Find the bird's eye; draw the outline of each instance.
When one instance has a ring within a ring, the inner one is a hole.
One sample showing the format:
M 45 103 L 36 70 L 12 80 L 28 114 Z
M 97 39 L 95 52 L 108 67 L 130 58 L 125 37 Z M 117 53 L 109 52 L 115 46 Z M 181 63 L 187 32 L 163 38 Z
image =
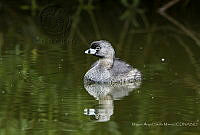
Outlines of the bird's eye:
M 100 47 L 96 47 L 96 50 L 100 50 L 101 48 Z

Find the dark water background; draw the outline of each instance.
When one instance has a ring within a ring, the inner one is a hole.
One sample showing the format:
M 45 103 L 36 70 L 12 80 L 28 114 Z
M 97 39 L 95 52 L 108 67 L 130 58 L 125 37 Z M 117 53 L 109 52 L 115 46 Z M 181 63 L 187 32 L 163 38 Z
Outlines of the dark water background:
M 71 12 L 62 7 L 51 7 L 48 10 L 48 3 L 44 3 L 42 7 L 35 10 L 26 9 L 26 6 L 19 8 L 13 7 L 12 4 L 5 5 L 1 2 L 0 51 L 0 135 L 65 135 L 109 135 L 107 134 L 120 135 L 199 135 L 200 131 L 200 58 L 200 48 L 196 42 L 179 28 L 155 12 L 147 12 L 145 21 L 143 14 L 136 13 L 135 21 L 129 21 L 129 17 L 124 19 L 119 16 L 123 10 L 118 11 L 118 7 L 113 6 L 111 10 L 109 3 L 102 6 L 106 7 L 97 6 L 96 10 L 81 11 L 77 8 L 75 16 L 70 18 Z M 99 122 L 94 115 L 87 115 L 87 109 L 93 110 L 97 109 L 105 109 L 97 99 L 88 93 L 83 84 L 83 77 L 92 64 L 97 58 L 83 54 L 89 46 L 90 42 L 100 39 L 104 39 L 111 42 L 116 51 L 116 55 L 142 72 L 143 76 L 142 83 L 139 88 L 131 90 L 116 100 L 111 98 L 105 100 L 107 101 L 111 112 L 110 119 L 104 122 Z M 187 7 L 175 13 L 171 11 L 173 16 L 199 37 L 200 25 L 198 7 L 193 5 L 192 7 Z M 54 11 L 53 15 L 49 13 L 52 10 L 58 10 L 58 16 Z

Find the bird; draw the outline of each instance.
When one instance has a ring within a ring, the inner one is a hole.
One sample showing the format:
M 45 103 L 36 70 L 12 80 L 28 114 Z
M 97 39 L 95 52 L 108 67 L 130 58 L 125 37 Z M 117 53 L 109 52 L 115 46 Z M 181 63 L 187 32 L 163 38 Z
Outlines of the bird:
M 106 83 L 110 84 L 127 83 L 132 83 L 139 80 L 140 82 L 142 77 L 142 76 L 140 71 L 137 69 L 132 67 L 132 66 L 120 59 L 115 57 L 115 51 L 110 42 L 109 42 L 105 40 L 100 40 L 98 41 L 93 41 L 89 49 L 85 51 L 85 54 L 90 54 L 99 58 L 90 68 L 86 73 L 84 76 L 84 83 Z

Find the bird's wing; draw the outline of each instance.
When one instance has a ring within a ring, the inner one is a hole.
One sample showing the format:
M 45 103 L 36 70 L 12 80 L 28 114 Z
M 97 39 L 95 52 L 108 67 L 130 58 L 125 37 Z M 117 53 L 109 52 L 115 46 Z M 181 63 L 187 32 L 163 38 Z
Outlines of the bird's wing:
M 118 58 L 115 58 L 114 60 L 114 64 L 112 68 L 113 72 L 115 75 L 127 73 L 131 71 L 133 69 L 132 66 L 123 61 Z

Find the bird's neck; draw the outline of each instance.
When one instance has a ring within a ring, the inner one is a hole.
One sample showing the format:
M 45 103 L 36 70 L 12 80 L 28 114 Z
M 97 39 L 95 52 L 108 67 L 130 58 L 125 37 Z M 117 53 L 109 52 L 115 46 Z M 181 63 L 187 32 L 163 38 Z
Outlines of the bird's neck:
M 99 66 L 103 68 L 108 69 L 112 68 L 114 61 L 114 59 L 112 58 L 102 58 L 101 60 L 100 58 L 98 65 L 99 63 Z

